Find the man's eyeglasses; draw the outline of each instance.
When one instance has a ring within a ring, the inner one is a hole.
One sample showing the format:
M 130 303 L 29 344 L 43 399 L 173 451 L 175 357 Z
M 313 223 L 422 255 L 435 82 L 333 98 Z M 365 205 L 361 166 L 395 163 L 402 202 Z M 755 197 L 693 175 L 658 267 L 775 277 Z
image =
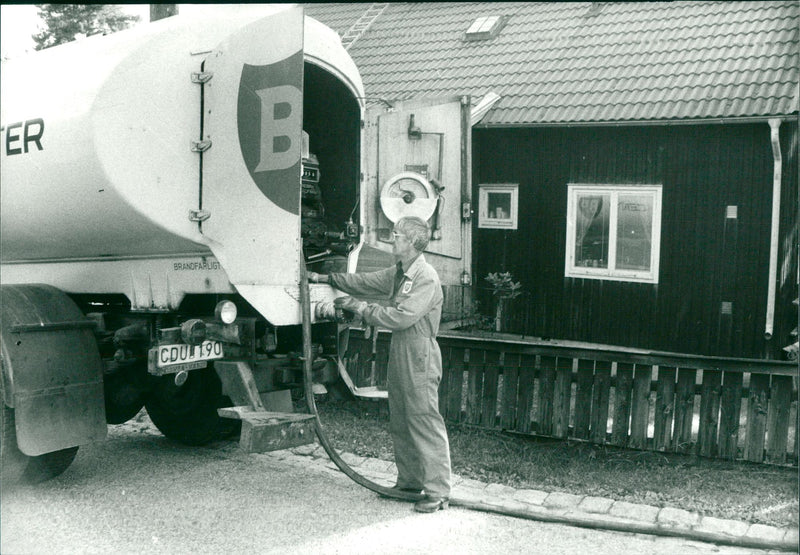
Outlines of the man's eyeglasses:
M 392 235 L 394 238 L 394 240 L 396 240 L 401 237 L 405 239 L 405 235 L 399 232 L 393 230 Z

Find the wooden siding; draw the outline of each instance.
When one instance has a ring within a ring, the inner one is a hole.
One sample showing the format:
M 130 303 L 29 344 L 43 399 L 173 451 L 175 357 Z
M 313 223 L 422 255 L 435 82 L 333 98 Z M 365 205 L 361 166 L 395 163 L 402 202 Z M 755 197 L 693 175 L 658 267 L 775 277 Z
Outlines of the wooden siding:
M 485 315 L 494 314 L 494 302 L 484 278 L 490 272 L 509 271 L 522 282 L 525 293 L 510 305 L 504 330 L 519 334 L 698 354 L 761 358 L 783 358 L 782 348 L 795 340 L 789 335 L 797 323 L 797 313 L 790 301 L 797 297 L 797 123 L 782 124 L 783 176 L 778 289 L 773 340 L 764 339 L 772 200 L 773 160 L 767 123 L 749 124 L 576 128 L 482 129 L 474 130 L 473 200 L 481 183 L 519 183 L 519 229 L 512 231 L 473 228 L 475 293 Z M 567 183 L 632 184 L 662 184 L 663 198 L 659 284 L 655 285 L 619 281 L 564 278 Z M 727 206 L 737 206 L 737 219 L 726 218 Z M 722 313 L 722 302 L 732 303 L 732 314 Z
M 631 448 L 691 454 L 715 458 L 798 464 L 796 367 L 789 363 L 626 350 L 604 350 L 585 345 L 549 345 L 539 342 L 479 337 L 453 332 L 437 337 L 443 354 L 443 375 L 439 390 L 439 410 L 448 422 L 560 438 L 571 438 Z M 352 330 L 348 350 L 344 356 L 346 369 L 358 387 L 386 387 L 389 333 L 373 333 L 366 340 L 362 330 Z

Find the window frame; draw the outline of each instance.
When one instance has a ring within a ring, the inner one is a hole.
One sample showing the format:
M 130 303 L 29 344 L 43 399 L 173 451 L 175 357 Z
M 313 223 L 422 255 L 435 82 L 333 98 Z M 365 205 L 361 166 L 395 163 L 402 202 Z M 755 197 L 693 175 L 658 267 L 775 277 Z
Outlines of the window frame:
M 496 229 L 517 230 L 518 226 L 518 195 L 519 183 L 497 183 L 495 184 L 479 184 L 479 210 L 478 227 L 482 229 Z M 490 216 L 488 211 L 489 205 L 489 196 L 494 194 L 499 194 L 508 196 L 510 212 L 507 216 L 500 218 Z
M 659 269 L 663 186 L 659 184 L 611 184 L 567 183 L 567 195 L 565 277 L 658 284 L 659 280 Z M 616 265 L 619 194 L 651 194 L 653 199 L 653 210 L 651 226 L 650 271 L 624 269 L 617 269 Z M 608 268 L 575 266 L 575 245 L 577 221 L 576 213 L 578 196 L 582 193 L 596 195 L 606 194 L 610 195 L 609 221 Z

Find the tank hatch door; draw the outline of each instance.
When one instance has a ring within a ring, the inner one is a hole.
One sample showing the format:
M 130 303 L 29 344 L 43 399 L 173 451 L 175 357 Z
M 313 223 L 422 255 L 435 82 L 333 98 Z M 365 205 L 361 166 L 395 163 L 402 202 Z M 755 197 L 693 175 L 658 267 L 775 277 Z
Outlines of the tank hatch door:
M 202 155 L 201 209 L 209 216 L 198 224 L 212 251 L 225 269 L 232 284 L 247 297 L 246 289 L 278 287 L 298 282 L 300 258 L 300 233 L 304 52 L 304 17 L 302 7 L 292 7 L 265 17 L 239 29 L 216 47 L 205 60 L 203 71 L 214 76 L 204 84 L 203 119 L 203 139 L 213 145 Z M 248 298 L 260 310 L 258 303 Z
M 428 221 L 434 233 L 426 251 L 450 259 L 456 275 L 469 268 L 471 222 L 465 216 L 464 205 L 469 202 L 471 135 L 469 97 L 440 97 L 398 101 L 388 101 L 370 106 L 365 113 L 364 148 L 362 152 L 362 166 L 367 169 L 366 198 L 362 205 L 376 209 L 366 215 L 366 227 L 374 232 L 371 243 L 377 248 L 390 251 L 391 231 L 395 222 L 403 216 L 416 216 Z

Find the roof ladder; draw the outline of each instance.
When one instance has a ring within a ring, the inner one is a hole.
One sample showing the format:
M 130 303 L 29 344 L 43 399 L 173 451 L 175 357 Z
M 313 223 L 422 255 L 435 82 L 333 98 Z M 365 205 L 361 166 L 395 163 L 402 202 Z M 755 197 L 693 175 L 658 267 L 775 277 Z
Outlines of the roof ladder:
M 342 43 L 346 50 L 349 50 L 353 45 L 383 12 L 390 3 L 372 3 L 369 7 L 349 29 L 344 34 L 341 39 Z

